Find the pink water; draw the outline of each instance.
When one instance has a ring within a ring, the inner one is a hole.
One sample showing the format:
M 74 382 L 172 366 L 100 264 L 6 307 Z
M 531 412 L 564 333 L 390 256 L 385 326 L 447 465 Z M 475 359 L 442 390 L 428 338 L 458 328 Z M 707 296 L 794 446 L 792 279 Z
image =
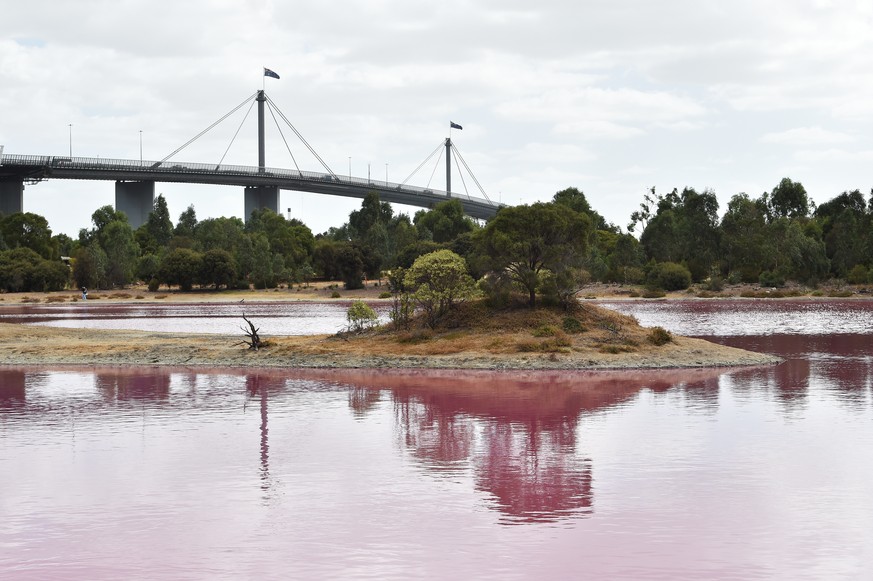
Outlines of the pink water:
M 789 360 L 780 366 L 736 371 L 716 370 L 607 373 L 555 373 L 292 371 L 0 368 L 0 579 L 319 579 L 323 578 L 664 579 L 867 579 L 873 557 L 873 339 L 870 303 L 827 304 L 813 317 L 831 317 L 831 323 L 790 329 L 811 306 L 745 304 L 764 332 L 728 333 L 737 315 L 731 303 L 699 303 L 705 316 L 688 304 L 638 302 L 612 305 L 684 332 L 725 326 L 715 339 L 781 354 Z M 841 334 L 845 320 L 855 326 Z

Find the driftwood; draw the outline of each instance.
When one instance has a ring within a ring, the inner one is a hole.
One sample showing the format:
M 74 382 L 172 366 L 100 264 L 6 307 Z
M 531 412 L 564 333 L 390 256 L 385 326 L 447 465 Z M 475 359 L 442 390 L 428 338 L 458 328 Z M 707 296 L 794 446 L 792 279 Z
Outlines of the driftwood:
M 239 345 L 241 344 L 248 345 L 248 349 L 258 351 L 264 344 L 259 335 L 259 328 L 255 327 L 253 323 L 243 314 L 242 317 L 248 326 L 240 326 L 240 328 L 248 339 L 245 339 L 234 345 Z

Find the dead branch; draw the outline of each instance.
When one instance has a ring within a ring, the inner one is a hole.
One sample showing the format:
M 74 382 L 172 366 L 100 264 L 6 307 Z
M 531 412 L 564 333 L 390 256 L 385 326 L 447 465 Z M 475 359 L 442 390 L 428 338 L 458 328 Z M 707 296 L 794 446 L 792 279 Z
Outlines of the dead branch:
M 250 350 L 258 351 L 260 347 L 265 346 L 259 335 L 259 328 L 255 327 L 253 323 L 243 314 L 242 317 L 248 326 L 240 326 L 240 328 L 248 339 L 235 344 L 246 344 Z

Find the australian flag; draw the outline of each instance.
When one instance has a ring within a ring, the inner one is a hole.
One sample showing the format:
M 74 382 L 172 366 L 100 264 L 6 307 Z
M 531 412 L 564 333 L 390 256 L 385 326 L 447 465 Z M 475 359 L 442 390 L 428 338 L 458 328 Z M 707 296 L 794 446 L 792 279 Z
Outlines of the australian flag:
M 450 122 L 450 128 L 462 130 L 463 128 L 462 126 L 451 121 Z
M 264 76 L 267 77 L 271 77 L 276 79 L 280 79 L 280 76 L 275 72 L 270 69 L 266 68 L 264 68 Z

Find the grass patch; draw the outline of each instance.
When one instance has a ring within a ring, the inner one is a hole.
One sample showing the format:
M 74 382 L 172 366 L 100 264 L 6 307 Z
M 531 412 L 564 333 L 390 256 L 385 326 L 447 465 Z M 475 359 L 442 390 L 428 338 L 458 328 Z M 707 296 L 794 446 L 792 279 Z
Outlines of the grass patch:
M 417 329 L 412 331 L 401 333 L 397 335 L 397 342 L 403 344 L 418 344 L 430 341 L 433 337 L 433 332 L 428 329 Z
M 153 298 L 158 299 L 163 299 L 167 297 L 166 293 L 161 295 L 157 295 Z
M 546 337 L 554 337 L 558 333 L 558 329 L 551 325 L 546 324 L 539 327 L 532 331 L 532 335 L 539 338 Z
M 658 289 L 647 289 L 641 294 L 642 298 L 651 299 L 659 298 L 663 298 L 667 295 L 664 291 Z
M 45 298 L 45 302 L 48 303 L 57 303 L 64 302 L 66 301 L 66 297 L 60 296 L 50 296 Z
M 630 345 L 605 344 L 601 344 L 596 347 L 600 353 L 611 354 L 629 353 L 636 351 L 635 347 Z
M 834 298 L 844 298 L 851 297 L 854 293 L 850 290 L 835 290 L 828 292 L 827 296 Z

